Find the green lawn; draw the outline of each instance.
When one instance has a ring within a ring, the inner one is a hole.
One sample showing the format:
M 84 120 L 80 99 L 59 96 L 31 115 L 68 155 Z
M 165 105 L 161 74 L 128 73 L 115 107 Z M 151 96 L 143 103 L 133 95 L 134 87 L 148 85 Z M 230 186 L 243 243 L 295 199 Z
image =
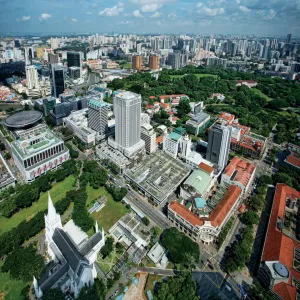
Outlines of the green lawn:
M 87 186 L 87 192 L 88 196 L 87 203 L 89 209 L 92 205 L 90 204 L 95 200 L 96 200 L 102 196 L 103 195 L 102 193 L 102 189 L 94 189 L 93 187 L 89 186 Z
M 116 252 L 116 248 L 114 248 L 114 250 L 103 260 L 101 257 L 101 253 L 99 253 L 97 261 L 99 264 L 104 273 L 108 273 L 113 266 L 114 266 L 121 256 L 121 254 Z
M 165 277 L 160 275 L 149 274 L 147 278 L 146 284 L 144 288 L 145 292 L 147 292 L 149 290 L 153 291 L 154 287 L 154 283 L 155 281 L 157 282 L 161 282 L 163 277 Z
M 98 189 L 99 195 L 99 197 L 103 195 L 107 196 L 107 201 L 104 208 L 103 208 L 98 212 L 94 212 L 92 215 L 104 229 L 106 232 L 124 215 L 130 211 L 130 209 L 127 209 L 123 203 L 114 201 L 111 195 L 106 191 L 105 187 L 102 187 Z
M 6 232 L 19 225 L 23 220 L 27 220 L 31 218 L 38 212 L 47 209 L 48 201 L 48 192 L 44 193 L 41 193 L 39 200 L 29 207 L 21 210 L 8 219 L 0 216 L 0 235 Z M 74 189 L 73 184 L 75 180 L 74 176 L 70 175 L 72 176 L 67 177 L 63 182 L 55 183 L 50 191 L 50 194 L 53 201 L 55 203 L 60 200 L 64 197 L 67 191 Z
M 132 63 L 127 63 L 121 66 L 124 68 L 125 69 L 132 69 Z
M 22 281 L 18 281 L 11 279 L 9 273 L 4 273 L 0 272 L 0 299 L 11 300 L 19 300 L 23 299 L 21 296 L 21 292 L 26 285 L 27 284 Z M 1 268 L 2 264 L 1 262 L 0 266 Z
M 200 78 L 207 77 L 211 77 L 218 78 L 218 76 L 217 75 L 209 74 L 192 74 L 195 75 L 198 79 Z M 175 79 L 182 78 L 187 75 L 170 75 L 171 78 L 177 78 Z
M 260 97 L 267 99 L 265 100 L 270 101 L 273 99 L 269 97 L 262 92 L 258 89 L 256 88 L 252 88 L 251 91 L 252 91 L 259 96 L 262 96 Z

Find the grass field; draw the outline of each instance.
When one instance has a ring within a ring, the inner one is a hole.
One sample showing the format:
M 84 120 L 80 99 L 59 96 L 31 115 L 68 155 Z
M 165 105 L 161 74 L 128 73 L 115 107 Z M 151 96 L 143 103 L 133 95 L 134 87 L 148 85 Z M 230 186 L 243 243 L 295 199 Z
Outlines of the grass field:
M 97 190 L 99 193 L 99 197 L 103 195 L 107 196 L 107 201 L 104 208 L 102 208 L 99 212 L 95 212 L 92 214 L 93 218 L 97 220 L 99 224 L 103 227 L 106 232 L 124 215 L 130 211 L 130 209 L 127 209 L 124 204 L 114 201 L 111 195 L 106 191 L 105 187 L 102 187 Z
M 87 192 L 88 196 L 87 203 L 89 209 L 92 205 L 90 204 L 95 200 L 96 200 L 102 196 L 103 194 L 103 193 L 102 189 L 94 189 L 93 187 L 89 186 L 87 186 Z
M 104 272 L 104 273 L 108 273 L 110 270 L 115 264 L 119 259 L 121 256 L 122 255 L 116 252 L 116 248 L 114 248 L 114 250 L 103 260 L 101 257 L 101 252 L 99 255 L 97 261 L 99 264 L 101 268 Z
M 251 91 L 252 91 L 259 96 L 262 96 L 260 97 L 267 99 L 265 100 L 270 101 L 273 99 L 269 97 L 262 92 L 258 89 L 254 88 L 252 88 Z
M 154 284 L 153 284 L 155 281 L 160 282 L 162 281 L 163 276 L 159 275 L 149 274 L 146 282 L 145 288 L 144 289 L 146 293 L 149 290 L 153 291 L 154 287 Z
M 19 281 L 11 279 L 9 273 L 4 273 L 0 272 L 0 299 L 11 300 L 19 300 L 23 299 L 21 296 L 21 292 L 26 285 L 23 281 Z M 1 262 L 0 267 L 1 268 L 2 267 L 2 263 Z
M 121 66 L 124 68 L 125 69 L 132 69 L 132 63 L 128 63 Z
M 192 74 L 195 75 L 198 79 L 200 78 L 207 77 L 211 77 L 218 78 L 218 76 L 217 75 L 209 74 Z M 176 79 L 180 78 L 182 78 L 187 75 L 170 75 L 171 78 L 178 78 Z
M 39 200 L 29 207 L 21 210 L 8 219 L 1 216 L 0 219 L 0 235 L 6 232 L 19 225 L 23 220 L 28 220 L 34 216 L 38 212 L 47 209 L 48 201 L 47 202 L 48 196 L 48 192 L 44 193 L 41 193 Z M 54 203 L 55 203 L 64 197 L 67 191 L 74 189 L 73 184 L 75 179 L 74 176 L 68 176 L 63 182 L 55 183 L 50 191 L 51 197 Z

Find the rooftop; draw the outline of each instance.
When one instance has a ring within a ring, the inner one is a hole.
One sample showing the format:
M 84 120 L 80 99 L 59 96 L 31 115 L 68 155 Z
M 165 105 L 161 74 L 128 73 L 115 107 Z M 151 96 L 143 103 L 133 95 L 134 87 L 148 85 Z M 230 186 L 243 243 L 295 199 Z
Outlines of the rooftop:
M 36 135 L 33 134 L 33 135 L 25 137 L 21 137 L 21 138 L 11 143 L 11 145 L 18 153 L 21 157 L 25 158 L 34 155 L 34 154 L 39 152 L 50 147 L 51 146 L 57 145 L 63 143 L 63 141 L 59 138 L 51 131 L 49 129 L 45 129 L 45 130 Z
M 289 154 L 287 158 L 286 157 L 285 162 L 295 167 L 300 169 L 300 156 L 297 155 L 293 153 Z
M 224 175 L 226 175 L 233 181 L 237 181 L 241 182 L 246 187 L 250 180 L 252 175 L 255 171 L 255 166 L 251 163 L 236 156 L 231 161 L 227 167 L 225 168 Z
M 204 221 L 198 217 L 198 216 L 182 205 L 180 204 L 176 201 L 172 201 L 169 206 L 169 208 L 175 212 L 194 226 L 199 225 L 197 226 L 202 226 L 204 223 Z
M 206 200 L 203 198 L 197 197 L 194 199 L 196 208 L 201 209 L 201 208 L 205 208 L 207 204 Z
M 194 188 L 198 194 L 202 195 L 207 189 L 213 179 L 210 175 L 211 174 L 201 169 L 195 169 L 183 184 Z
M 267 262 L 271 262 L 278 261 L 286 267 L 291 275 L 287 283 L 280 282 L 274 286 L 274 291 L 283 299 L 297 299 L 294 297 L 286 296 L 288 295 L 296 295 L 296 289 L 292 284 L 293 277 L 300 281 L 300 274 L 295 265 L 295 253 L 300 247 L 300 243 L 283 233 L 283 222 L 285 218 L 287 199 L 300 199 L 300 192 L 284 184 L 277 184 L 273 202 L 272 210 L 271 214 L 266 238 L 263 250 L 262 261 Z M 288 290 L 292 293 L 287 293 Z
M 43 115 L 44 114 L 40 111 L 34 110 L 30 111 L 23 111 L 12 115 L 5 119 L 4 123 L 7 127 L 14 128 L 22 128 L 27 126 L 32 125 L 42 119 Z
M 163 202 L 170 192 L 174 190 L 186 177 L 189 173 L 189 168 L 179 161 L 173 158 L 164 152 L 162 151 L 157 151 L 148 156 L 145 156 L 144 158 L 140 163 L 131 169 L 125 171 L 126 175 L 130 178 L 143 189 L 145 190 L 154 197 L 160 202 Z
M 225 112 L 222 112 L 220 116 L 217 118 L 225 120 L 230 124 L 232 123 L 235 118 L 235 115 Z
M 203 162 L 202 161 L 199 165 L 199 168 L 206 172 L 210 174 L 214 172 L 214 168 L 209 165 L 208 165 Z
M 177 141 L 182 137 L 181 135 L 175 132 L 171 132 L 169 135 L 169 138 L 174 140 Z

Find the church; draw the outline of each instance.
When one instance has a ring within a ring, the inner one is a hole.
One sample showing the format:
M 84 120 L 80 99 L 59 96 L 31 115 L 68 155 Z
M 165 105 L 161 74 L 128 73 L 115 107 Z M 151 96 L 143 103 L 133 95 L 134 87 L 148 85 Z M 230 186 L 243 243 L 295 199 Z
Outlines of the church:
M 50 288 L 60 288 L 64 294 L 77 297 L 82 287 L 92 285 L 97 275 L 95 264 L 99 252 L 105 243 L 104 233 L 103 229 L 99 231 L 97 221 L 95 227 L 95 232 L 89 239 L 86 233 L 82 231 L 79 227 L 74 224 L 73 220 L 68 221 L 63 227 L 61 219 L 54 206 L 49 193 L 48 196 L 48 213 L 45 217 L 45 240 L 47 248 L 47 253 L 50 259 L 50 263 L 46 266 L 46 270 L 38 282 L 36 278 L 33 279 L 33 284 L 37 298 L 41 298 Z

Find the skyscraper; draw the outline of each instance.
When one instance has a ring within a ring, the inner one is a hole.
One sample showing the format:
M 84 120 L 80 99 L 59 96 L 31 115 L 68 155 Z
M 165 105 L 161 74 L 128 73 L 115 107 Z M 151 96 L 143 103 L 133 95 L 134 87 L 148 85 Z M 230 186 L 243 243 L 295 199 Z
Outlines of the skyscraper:
M 179 69 L 180 67 L 180 60 L 181 58 L 180 53 L 176 53 L 177 52 L 173 53 L 170 53 L 168 56 L 168 65 L 172 66 L 172 69 Z
M 267 38 L 264 43 L 263 56 L 261 56 L 265 59 L 269 58 L 268 57 L 269 50 L 270 44 L 270 42 Z
M 141 96 L 135 93 L 130 92 L 126 91 L 120 91 L 119 93 L 115 94 L 113 103 L 114 107 L 115 123 L 115 140 L 117 148 L 127 157 L 131 157 L 141 150 L 143 150 L 145 146 L 145 142 L 141 138 Z
M 33 65 L 29 65 L 31 66 L 26 66 L 25 70 L 26 72 L 27 85 L 28 89 L 37 89 L 39 88 L 38 79 L 38 75 L 36 67 Z
M 54 50 L 58 48 L 59 46 L 59 42 L 57 38 L 51 38 L 50 41 L 51 48 Z
M 231 126 L 227 126 L 217 123 L 216 123 L 209 129 L 208 141 L 208 145 L 206 155 L 206 159 L 215 164 L 218 165 L 218 169 L 223 170 L 226 165 L 227 165 L 230 145 L 231 137 Z
M 34 52 L 32 47 L 24 47 L 25 54 L 24 52 L 25 60 L 25 64 L 28 65 L 32 65 L 32 60 L 34 56 Z
M 65 88 L 65 70 L 61 64 L 53 64 L 52 67 L 52 77 L 53 93 L 56 98 L 58 98 L 60 94 L 61 94 L 64 92 Z
M 142 57 L 140 55 L 136 55 L 132 57 L 132 69 L 135 70 L 139 70 L 141 69 L 142 61 Z
M 105 138 L 108 132 L 108 105 L 106 102 L 94 100 L 95 99 L 90 99 L 88 102 L 88 126 L 92 129 L 97 132 L 98 136 L 98 140 L 106 139 Z
M 157 70 L 159 67 L 159 57 L 156 55 L 151 55 L 149 58 L 149 65 L 150 69 L 155 70 Z
M 68 68 L 73 67 L 79 67 L 80 69 L 80 76 L 81 78 L 82 66 L 81 56 L 80 52 L 76 52 L 72 51 L 71 52 L 67 52 L 67 60 Z
M 292 34 L 287 34 L 286 43 L 290 43 L 291 42 Z

